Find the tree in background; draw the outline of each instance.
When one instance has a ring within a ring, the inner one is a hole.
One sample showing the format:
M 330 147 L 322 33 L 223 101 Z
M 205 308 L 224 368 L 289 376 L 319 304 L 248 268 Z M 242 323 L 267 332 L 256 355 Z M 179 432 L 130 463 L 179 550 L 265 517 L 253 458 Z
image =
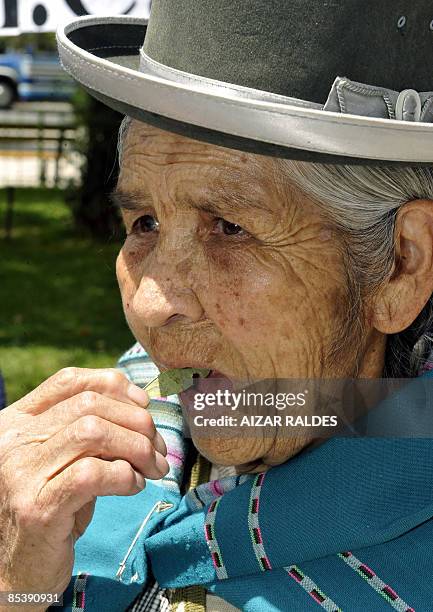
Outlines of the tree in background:
M 109 201 L 108 195 L 114 186 L 117 179 L 117 164 L 116 160 L 117 142 L 117 134 L 122 119 L 122 115 L 110 109 L 90 96 L 82 90 L 78 90 L 74 100 L 74 107 L 78 124 L 85 128 L 82 142 L 77 144 L 80 148 L 85 161 L 82 171 L 82 186 L 69 193 L 67 200 L 71 207 L 74 219 L 78 227 L 87 231 L 93 236 L 100 239 L 113 238 L 119 238 L 121 231 L 121 222 L 119 212 Z

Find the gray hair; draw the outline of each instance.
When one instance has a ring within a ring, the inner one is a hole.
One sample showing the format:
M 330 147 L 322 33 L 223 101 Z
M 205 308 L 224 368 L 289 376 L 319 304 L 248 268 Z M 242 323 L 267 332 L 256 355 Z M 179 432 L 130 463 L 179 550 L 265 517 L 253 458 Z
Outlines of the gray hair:
M 119 128 L 118 134 L 117 147 L 117 151 L 119 166 L 121 165 L 123 153 L 123 149 L 125 138 L 129 128 L 132 121 L 132 118 L 128 116 L 125 116 L 122 121 Z
M 378 290 L 390 277 L 395 263 L 395 221 L 398 210 L 408 201 L 416 199 L 433 199 L 433 167 L 386 167 L 320 164 L 278 159 L 277 163 L 286 179 L 313 200 L 342 238 L 349 282 L 351 308 L 347 310 L 343 333 L 334 348 L 336 354 L 355 326 L 360 325 L 363 299 Z M 433 350 L 433 295 L 414 322 L 400 333 L 388 336 L 383 377 L 416 377 Z M 118 144 L 118 156 L 121 164 L 124 139 L 132 119 L 126 116 L 120 126 Z

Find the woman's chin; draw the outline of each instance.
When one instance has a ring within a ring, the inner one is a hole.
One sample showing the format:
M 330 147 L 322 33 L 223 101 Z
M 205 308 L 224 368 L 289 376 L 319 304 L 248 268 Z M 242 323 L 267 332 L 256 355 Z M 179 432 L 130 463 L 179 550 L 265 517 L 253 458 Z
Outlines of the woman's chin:
M 197 437 L 193 435 L 193 440 L 194 444 L 200 453 L 212 463 L 228 466 L 236 466 L 253 462 L 260 458 L 263 452 L 261 441 L 257 439 L 253 440 L 247 440 L 243 437 L 229 437 L 225 436 L 220 438 Z
M 263 439 L 257 438 L 233 437 L 210 438 L 193 436 L 194 445 L 201 454 L 212 463 L 224 466 L 236 466 L 238 473 L 252 473 L 265 471 L 271 467 L 283 464 L 311 443 L 311 438 L 299 436 L 277 440 L 270 444 L 265 444 Z

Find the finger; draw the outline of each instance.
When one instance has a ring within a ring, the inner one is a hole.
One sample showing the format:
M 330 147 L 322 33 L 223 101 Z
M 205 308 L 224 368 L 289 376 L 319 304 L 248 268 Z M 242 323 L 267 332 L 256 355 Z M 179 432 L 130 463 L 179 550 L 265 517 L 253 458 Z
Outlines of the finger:
M 97 496 L 120 495 L 134 495 L 145 488 L 145 480 L 141 474 L 135 470 L 127 461 L 121 460 L 107 461 L 93 457 L 86 457 L 76 461 L 46 483 L 40 491 L 34 505 L 36 509 L 43 508 L 46 521 L 51 519 L 52 524 L 57 523 L 62 514 L 70 517 Z
M 150 412 L 135 405 L 125 403 L 105 396 L 92 391 L 86 391 L 59 403 L 36 417 L 36 423 L 32 424 L 33 431 L 40 430 L 47 439 L 54 435 L 83 416 L 92 415 L 97 416 L 118 425 L 147 436 L 161 454 L 166 455 L 167 449 L 164 440 L 159 432 L 157 432 Z
M 90 390 L 105 395 L 110 398 L 146 407 L 150 401 L 146 392 L 137 386 L 131 383 L 123 373 L 116 369 L 97 369 L 75 368 L 63 368 L 45 381 L 34 390 L 13 404 L 14 408 L 25 413 L 38 414 L 60 402 L 85 391 Z
M 167 461 L 163 455 L 156 450 L 152 443 L 146 436 L 130 430 L 93 415 L 87 415 L 78 419 L 51 438 L 42 443 L 39 447 L 40 472 L 43 477 L 49 479 L 75 461 L 85 456 L 91 456 L 109 460 L 122 459 L 128 462 L 144 476 L 150 479 L 160 479 L 168 472 L 169 468 Z

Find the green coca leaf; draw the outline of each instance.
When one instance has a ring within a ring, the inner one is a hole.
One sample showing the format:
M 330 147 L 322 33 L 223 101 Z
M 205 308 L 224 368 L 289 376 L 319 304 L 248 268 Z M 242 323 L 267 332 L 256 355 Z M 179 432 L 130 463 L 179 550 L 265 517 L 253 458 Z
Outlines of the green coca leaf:
M 210 369 L 184 368 L 175 368 L 160 373 L 159 376 L 146 385 L 145 389 L 151 399 L 161 397 L 165 397 L 173 394 L 177 394 L 187 389 L 192 386 L 194 381 L 193 376 L 198 375 L 204 379 L 210 373 Z

